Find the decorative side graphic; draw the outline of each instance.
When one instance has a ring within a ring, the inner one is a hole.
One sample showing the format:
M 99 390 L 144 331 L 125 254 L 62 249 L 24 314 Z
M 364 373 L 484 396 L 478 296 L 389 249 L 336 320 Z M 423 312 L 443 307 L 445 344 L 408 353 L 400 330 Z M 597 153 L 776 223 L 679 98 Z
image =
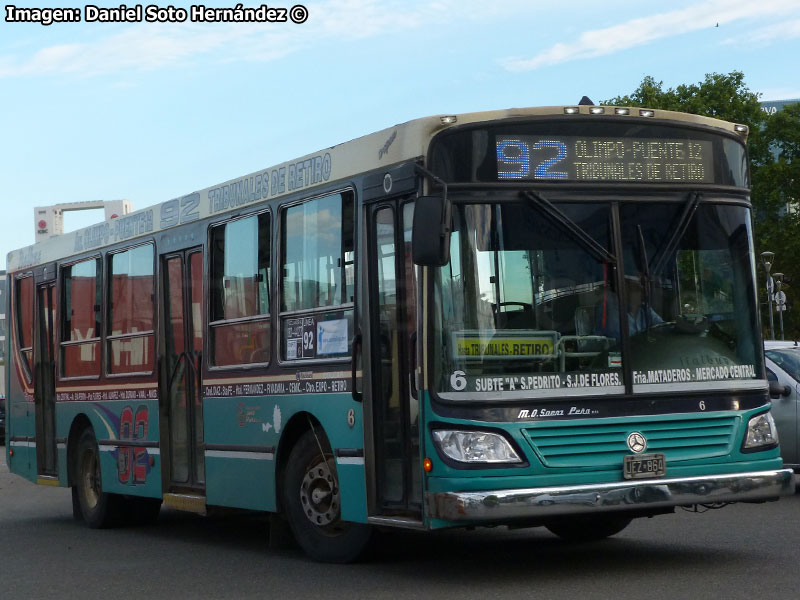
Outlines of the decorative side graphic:
M 147 448 L 131 445 L 119 446 L 116 453 L 119 483 L 136 485 L 146 483 L 147 476 L 150 471 L 150 459 Z M 139 405 L 134 413 L 132 406 L 126 406 L 121 413 L 118 433 L 120 442 L 134 442 L 138 440 L 146 440 L 148 435 L 149 413 L 147 405 Z

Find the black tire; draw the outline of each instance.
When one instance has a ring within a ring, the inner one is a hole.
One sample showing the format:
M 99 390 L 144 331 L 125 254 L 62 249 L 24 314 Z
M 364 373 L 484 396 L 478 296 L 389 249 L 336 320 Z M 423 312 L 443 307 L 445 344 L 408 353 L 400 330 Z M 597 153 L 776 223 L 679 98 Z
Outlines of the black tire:
M 316 430 L 316 438 L 313 431 L 306 432 L 298 441 L 291 451 L 283 478 L 282 493 L 283 508 L 296 541 L 308 556 L 318 561 L 332 563 L 348 563 L 357 560 L 368 546 L 373 531 L 368 525 L 341 521 L 340 493 L 335 462 L 328 440 L 320 430 Z M 319 453 L 322 445 L 323 454 Z
M 545 524 L 546 528 L 554 534 L 566 540 L 576 542 L 583 542 L 601 540 L 619 533 L 629 525 L 632 519 L 621 515 L 577 515 L 569 517 L 562 517 L 552 520 Z
M 83 521 L 83 517 L 80 504 L 77 485 L 73 485 L 71 488 L 72 508 L 73 517 L 75 521 L 82 523 Z
M 111 527 L 119 523 L 121 500 L 119 496 L 103 492 L 99 458 L 99 451 L 95 437 L 91 429 L 86 429 L 79 439 L 75 456 L 73 498 L 73 512 L 76 517 L 79 515 L 88 526 L 95 529 Z

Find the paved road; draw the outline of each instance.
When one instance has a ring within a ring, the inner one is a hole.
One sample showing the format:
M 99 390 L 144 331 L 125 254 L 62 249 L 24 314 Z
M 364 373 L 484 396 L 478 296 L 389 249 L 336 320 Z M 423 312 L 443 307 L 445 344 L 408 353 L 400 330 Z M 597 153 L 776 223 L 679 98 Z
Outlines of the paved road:
M 478 599 L 622 598 L 627 600 L 768 598 L 793 600 L 800 597 L 800 495 L 765 505 L 736 505 L 704 514 L 681 512 L 636 522 L 612 540 L 582 545 L 565 544 L 543 529 L 509 531 L 503 528 L 425 534 L 395 533 L 382 535 L 368 563 L 346 566 L 323 565 L 310 562 L 296 548 L 269 549 L 267 520 L 259 517 L 205 518 L 164 510 L 156 527 L 93 532 L 72 521 L 69 490 L 36 486 L 8 473 L 4 458 L 0 458 L 0 597 L 4 600 L 40 598 L 77 599 L 269 599 L 294 600 L 437 598 Z

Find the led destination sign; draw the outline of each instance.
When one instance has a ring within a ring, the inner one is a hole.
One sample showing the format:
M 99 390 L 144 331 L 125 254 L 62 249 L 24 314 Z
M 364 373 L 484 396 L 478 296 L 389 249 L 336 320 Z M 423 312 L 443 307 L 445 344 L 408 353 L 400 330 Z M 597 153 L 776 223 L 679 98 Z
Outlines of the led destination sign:
M 496 139 L 497 180 L 601 181 L 687 183 L 710 183 L 714 181 L 712 142 L 707 140 L 572 136 L 498 135 Z

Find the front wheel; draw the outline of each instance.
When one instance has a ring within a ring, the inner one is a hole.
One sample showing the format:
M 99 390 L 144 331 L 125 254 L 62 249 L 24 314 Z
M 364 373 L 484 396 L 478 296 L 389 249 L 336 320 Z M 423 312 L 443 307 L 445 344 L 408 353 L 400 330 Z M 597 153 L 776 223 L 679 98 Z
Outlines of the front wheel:
M 98 446 L 94 435 L 91 429 L 86 429 L 82 434 L 78 443 L 74 467 L 73 512 L 74 516 L 79 517 L 91 528 L 104 528 L 116 525 L 119 519 L 120 498 L 115 495 L 103 492 Z
M 565 540 L 579 542 L 601 540 L 619 533 L 629 525 L 632 519 L 621 515 L 577 515 L 569 517 L 562 517 L 552 520 L 545 524 L 548 530 Z
M 335 462 L 328 440 L 320 430 L 309 431 L 302 436 L 291 451 L 283 480 L 282 491 L 283 506 L 295 539 L 307 555 L 318 561 L 333 563 L 347 563 L 356 560 L 367 546 L 371 537 L 371 529 L 368 525 L 341 521 L 341 494 Z

